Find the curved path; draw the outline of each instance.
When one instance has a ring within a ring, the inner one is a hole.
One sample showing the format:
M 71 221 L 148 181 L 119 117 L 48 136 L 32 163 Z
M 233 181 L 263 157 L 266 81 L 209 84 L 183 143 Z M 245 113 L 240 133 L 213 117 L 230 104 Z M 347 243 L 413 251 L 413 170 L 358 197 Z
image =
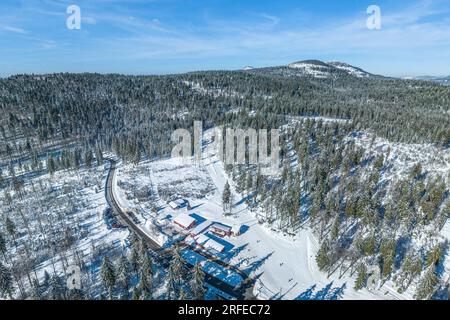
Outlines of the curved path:
M 106 182 L 105 195 L 107 202 L 115 213 L 120 219 L 122 223 L 128 227 L 142 239 L 146 241 L 150 249 L 158 253 L 162 256 L 166 257 L 170 254 L 170 250 L 165 250 L 138 226 L 134 222 L 124 211 L 118 203 L 114 196 L 113 189 L 113 180 L 116 169 L 116 161 L 110 158 L 104 159 L 110 163 L 110 166 Z M 205 278 L 206 282 L 210 285 L 217 288 L 236 299 L 255 299 L 252 293 L 252 291 L 254 280 L 241 270 L 211 255 L 190 246 L 182 242 L 178 243 L 201 255 L 207 259 L 239 274 L 244 280 L 243 285 L 236 289 L 219 279 L 206 275 Z
M 133 231 L 142 239 L 146 241 L 150 249 L 156 251 L 162 248 L 150 237 L 138 227 L 135 224 L 132 220 L 122 209 L 119 205 L 114 197 L 114 194 L 112 190 L 113 178 L 115 173 L 116 167 L 116 161 L 109 159 L 104 159 L 110 163 L 110 166 L 107 178 L 105 192 L 106 199 L 108 203 L 112 209 L 124 223 L 126 225 Z

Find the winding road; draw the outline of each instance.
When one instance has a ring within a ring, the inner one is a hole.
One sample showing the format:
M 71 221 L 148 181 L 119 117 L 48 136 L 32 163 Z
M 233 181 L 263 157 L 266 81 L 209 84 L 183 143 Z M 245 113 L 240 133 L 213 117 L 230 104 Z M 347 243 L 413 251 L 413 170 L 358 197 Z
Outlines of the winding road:
M 122 208 L 118 203 L 114 196 L 113 187 L 113 182 L 116 169 L 116 161 L 110 158 L 104 160 L 110 163 L 110 167 L 108 173 L 106 182 L 105 195 L 107 202 L 119 219 L 125 225 L 132 231 L 136 233 L 141 239 L 145 240 L 151 250 L 160 255 L 161 257 L 166 258 L 171 255 L 170 250 L 164 249 L 139 227 L 127 213 Z M 190 246 L 180 241 L 179 244 L 201 255 L 207 259 L 239 274 L 244 280 L 243 285 L 237 288 L 233 288 L 228 284 L 219 279 L 206 274 L 205 277 L 205 282 L 214 287 L 234 298 L 240 300 L 254 300 L 255 298 L 252 293 L 252 289 L 254 284 L 254 280 L 241 270 L 211 255 Z

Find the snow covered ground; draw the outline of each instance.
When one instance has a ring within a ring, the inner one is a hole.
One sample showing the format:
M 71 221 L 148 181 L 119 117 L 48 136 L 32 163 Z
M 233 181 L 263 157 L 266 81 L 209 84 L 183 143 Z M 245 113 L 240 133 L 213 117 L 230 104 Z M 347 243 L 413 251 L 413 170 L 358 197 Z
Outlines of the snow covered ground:
M 344 72 L 352 76 L 359 78 L 363 78 L 371 76 L 368 72 L 345 63 L 339 62 L 333 62 L 325 63 L 317 61 L 302 61 L 289 64 L 288 67 L 299 71 L 306 75 L 312 76 L 312 77 L 320 79 L 325 79 L 330 77 L 333 71 L 339 70 Z
M 384 174 L 385 178 L 396 179 L 406 176 L 416 164 L 420 162 L 424 171 L 433 176 L 440 176 L 446 179 L 448 186 L 450 183 L 450 152 L 446 149 L 439 148 L 430 144 L 418 144 L 392 143 L 385 139 L 377 137 L 369 133 L 359 133 L 356 137 L 352 137 L 358 146 L 363 147 L 370 155 L 385 154 L 390 148 L 389 158 L 387 160 L 391 165 Z
M 81 168 L 76 173 L 66 170 L 56 171 L 52 177 L 48 173 L 32 175 L 17 170 L 18 176 L 26 175 L 25 184 L 22 191 L 30 195 L 23 201 L 12 192 L 12 210 L 21 210 L 25 208 L 23 217 L 9 215 L 8 205 L 2 204 L 2 213 L 3 217 L 9 216 L 15 223 L 17 231 L 17 246 L 10 242 L 9 255 L 12 261 L 18 259 L 18 263 L 25 263 L 23 255 L 25 246 L 32 246 L 32 255 L 28 256 L 34 264 L 29 272 L 38 277 L 40 284 L 44 279 L 45 270 L 51 275 L 66 276 L 66 272 L 70 265 L 84 265 L 82 272 L 82 288 L 89 292 L 90 296 L 96 296 L 96 287 L 100 281 L 95 280 L 98 275 L 99 267 L 99 261 L 106 253 L 111 254 L 122 248 L 129 233 L 126 229 L 108 229 L 103 218 L 103 212 L 107 205 L 104 192 L 107 170 L 101 166 L 89 169 Z M 22 283 L 26 290 L 30 286 L 26 274 L 21 274 Z
M 225 97 L 233 97 L 243 99 L 244 97 L 243 95 L 237 92 L 230 90 L 226 90 L 219 88 L 212 89 L 210 88 L 205 88 L 201 83 L 189 81 L 183 81 L 184 84 L 192 88 L 192 90 L 204 95 L 211 95 L 215 98 L 222 96 Z
M 305 62 L 297 62 L 288 65 L 289 68 L 301 70 L 303 72 L 308 75 L 310 75 L 316 78 L 325 79 L 329 77 L 329 67 L 325 65 L 321 65 Z
M 344 71 L 351 75 L 355 76 L 359 78 L 369 77 L 371 75 L 370 74 L 358 68 L 352 66 L 345 63 L 339 62 L 328 62 L 328 64 L 334 66 L 334 67 Z
M 206 131 L 204 137 L 206 143 L 201 164 L 187 163 L 178 158 L 144 163 L 147 168 L 146 175 L 135 180 L 141 186 L 152 182 L 154 190 L 168 190 L 175 195 L 181 196 L 189 201 L 192 209 L 171 210 L 163 199 L 159 198 L 160 209 L 153 219 L 169 216 L 173 217 L 185 212 L 202 220 L 206 219 L 229 225 L 242 224 L 243 232 L 240 236 L 223 238 L 227 243 L 225 252 L 216 255 L 233 264 L 258 279 L 254 293 L 261 299 L 412 299 L 412 289 L 400 295 L 388 281 L 379 289 L 372 292 L 368 289 L 357 291 L 353 290 L 354 278 L 348 270 L 341 275 L 345 268 L 338 268 L 330 276 L 319 271 L 315 261 L 315 257 L 319 247 L 319 241 L 307 226 L 294 237 L 273 231 L 268 227 L 259 223 L 255 213 L 248 209 L 242 196 L 237 193 L 217 156 L 212 143 L 208 143 L 212 132 Z M 228 179 L 230 183 L 235 204 L 231 216 L 224 216 L 221 199 L 224 186 Z M 119 180 L 128 175 L 127 168 L 123 168 L 125 172 L 120 172 Z M 443 231 L 450 238 L 450 228 L 447 223 Z M 376 141 L 373 148 L 381 148 L 381 142 Z M 449 167 L 435 167 L 436 170 L 448 170 Z M 396 149 L 403 146 L 391 146 Z M 447 262 L 447 272 L 450 266 Z M 361 144 L 368 141 L 361 140 Z M 401 152 L 398 157 L 403 157 Z
M 417 163 L 421 164 L 423 172 L 429 177 L 441 177 L 446 180 L 446 185 L 450 186 L 450 153 L 448 149 L 438 148 L 430 144 L 417 144 L 393 143 L 385 139 L 377 137 L 369 133 L 363 133 L 353 138 L 357 145 L 363 147 L 370 155 L 375 156 L 382 153 L 386 154 L 389 149 L 389 157 L 385 160 L 390 164 L 384 172 L 383 179 L 393 181 L 399 180 L 405 177 Z M 447 252 L 443 265 L 444 268 L 443 277 L 444 282 L 450 280 L 450 256 Z M 446 240 L 450 242 L 450 223 L 448 220 L 439 234 L 442 241 Z M 418 244 L 422 244 L 432 240 L 424 230 L 423 234 L 419 237 L 415 237 L 414 242 Z M 407 291 L 411 292 L 414 285 Z

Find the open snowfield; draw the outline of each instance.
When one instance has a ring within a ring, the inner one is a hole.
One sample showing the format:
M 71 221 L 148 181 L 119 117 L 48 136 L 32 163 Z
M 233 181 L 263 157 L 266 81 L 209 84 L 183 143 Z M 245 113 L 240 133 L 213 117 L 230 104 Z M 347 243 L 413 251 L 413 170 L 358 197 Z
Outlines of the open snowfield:
M 25 183 L 21 192 L 30 195 L 23 200 L 12 191 L 13 200 L 11 206 L 15 211 L 9 211 L 6 204 L 2 204 L 2 214 L 4 218 L 9 217 L 16 224 L 16 240 L 9 242 L 10 262 L 25 264 L 30 261 L 30 267 L 15 269 L 20 278 L 19 282 L 26 288 L 30 288 L 27 272 L 38 278 L 40 283 L 43 283 L 45 270 L 51 275 L 67 276 L 67 271 L 72 266 L 83 266 L 81 272 L 82 286 L 91 296 L 96 296 L 96 286 L 100 263 L 105 253 L 112 254 L 124 244 L 124 240 L 130 233 L 125 229 L 108 229 L 104 221 L 102 213 L 107 206 L 104 193 L 104 186 L 107 170 L 102 166 L 89 169 L 81 168 L 76 173 L 66 170 L 56 171 L 52 177 L 48 173 L 32 175 L 18 170 L 16 173 L 19 177 L 26 176 Z M 14 216 L 9 213 L 18 211 L 24 214 Z M 27 248 L 32 254 L 27 257 Z
M 385 155 L 390 148 L 390 155 L 387 161 L 391 164 L 384 173 L 384 177 L 390 179 L 397 179 L 406 175 L 410 172 L 414 165 L 420 162 L 424 171 L 431 176 L 440 176 L 446 179 L 448 185 L 450 182 L 450 153 L 447 149 L 439 148 L 430 144 L 418 144 L 392 143 L 385 139 L 373 136 L 373 134 L 366 133 L 362 133 L 353 138 L 357 145 L 363 147 L 370 156 L 375 156 L 382 153 Z
M 430 178 L 441 177 L 446 181 L 447 186 L 450 185 L 450 153 L 448 149 L 438 148 L 430 144 L 417 144 L 393 143 L 383 138 L 375 137 L 372 134 L 364 133 L 354 138 L 356 144 L 364 148 L 368 154 L 375 156 L 382 153 L 386 154 L 389 149 L 389 157 L 385 160 L 390 164 L 384 174 L 382 179 L 395 181 L 406 177 L 416 163 L 422 164 L 422 169 Z M 443 277 L 444 281 L 450 281 L 450 256 L 447 252 L 443 265 Z M 441 241 L 450 241 L 450 223 L 448 220 L 440 232 Z M 414 239 L 417 244 L 422 244 L 430 241 L 431 237 L 427 237 L 426 231 L 421 236 Z
M 133 178 L 139 187 L 152 183 L 154 192 L 164 191 L 164 201 L 158 193 L 158 203 L 161 209 L 152 217 L 157 220 L 169 216 L 169 219 L 186 212 L 200 221 L 206 219 L 228 225 L 243 224 L 243 233 L 238 237 L 224 237 L 225 252 L 216 255 L 230 262 L 258 279 L 254 292 L 260 299 L 411 299 L 414 291 L 413 285 L 404 294 L 399 294 L 388 281 L 375 291 L 364 289 L 356 292 L 353 288 L 355 276 L 345 267 L 339 267 L 330 275 L 320 272 L 314 260 L 319 247 L 319 241 L 306 226 L 294 237 L 273 231 L 268 227 L 259 223 L 255 213 L 248 209 L 242 196 L 236 192 L 221 163 L 218 159 L 213 144 L 207 143 L 211 133 L 207 131 L 204 136 L 205 142 L 201 165 L 176 159 L 172 159 L 143 163 L 145 175 Z M 230 183 L 235 203 L 232 216 L 224 216 L 221 199 L 224 186 L 228 179 Z M 172 210 L 165 202 L 168 195 L 166 192 L 188 200 L 192 208 L 191 210 L 184 209 Z M 398 153 L 399 161 L 404 161 L 408 155 L 413 157 L 414 147 Z M 128 166 L 119 172 L 119 181 L 125 178 L 132 169 Z M 450 228 L 447 223 L 442 232 L 450 240 Z M 433 166 L 429 169 L 444 171 L 449 167 Z M 381 142 L 377 142 L 373 148 L 382 148 Z M 446 263 L 447 273 L 450 265 L 448 257 Z M 442 165 L 449 165 L 443 159 Z M 406 147 L 399 146 L 401 151 Z M 132 207 L 137 205 L 129 202 Z M 396 168 L 391 168 L 394 173 Z M 411 160 L 411 166 L 415 163 Z
M 204 95 L 211 95 L 215 98 L 222 96 L 229 97 L 233 97 L 242 99 L 244 96 L 232 90 L 225 90 L 220 88 L 210 89 L 204 87 L 201 83 L 188 81 L 183 81 L 184 84 L 192 88 L 192 90 Z
M 305 74 L 310 75 L 316 78 L 323 79 L 325 79 L 329 77 L 329 67 L 310 63 L 302 62 L 296 62 L 298 63 L 293 63 L 289 65 L 289 68 L 302 70 Z

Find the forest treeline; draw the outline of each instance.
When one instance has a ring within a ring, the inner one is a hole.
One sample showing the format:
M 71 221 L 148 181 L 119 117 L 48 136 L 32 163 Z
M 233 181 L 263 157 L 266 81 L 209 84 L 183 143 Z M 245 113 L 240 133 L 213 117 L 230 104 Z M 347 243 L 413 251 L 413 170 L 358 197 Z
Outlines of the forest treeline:
M 126 160 L 132 160 L 144 154 L 150 157 L 168 155 L 171 149 L 170 136 L 176 128 L 191 128 L 194 120 L 203 120 L 205 127 L 224 124 L 237 127 L 274 128 L 286 123 L 288 117 L 309 115 L 351 119 L 355 129 L 371 129 L 379 136 L 395 141 L 410 143 L 432 143 L 440 147 L 448 147 L 450 142 L 450 88 L 427 82 L 391 79 L 379 77 L 361 78 L 344 75 L 327 79 L 319 79 L 307 76 L 282 76 L 263 70 L 256 71 L 214 71 L 165 76 L 136 76 L 85 74 L 20 75 L 0 80 L 0 157 L 11 160 L 47 151 L 52 145 L 75 146 L 94 151 L 97 147 L 104 151 L 113 151 Z M 194 90 L 192 84 L 199 85 L 203 90 Z

